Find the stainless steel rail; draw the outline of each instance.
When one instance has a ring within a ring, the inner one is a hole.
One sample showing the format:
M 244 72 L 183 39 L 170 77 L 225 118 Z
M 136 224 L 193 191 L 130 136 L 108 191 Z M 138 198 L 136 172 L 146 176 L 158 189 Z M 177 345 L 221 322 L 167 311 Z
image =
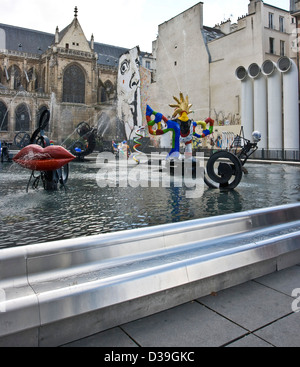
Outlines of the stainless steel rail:
M 0 250 L 0 288 L 2 296 L 0 300 L 0 346 L 57 346 L 136 319 L 149 315 L 266 274 L 300 263 L 300 203 L 283 206 L 179 223 L 75 239 Z

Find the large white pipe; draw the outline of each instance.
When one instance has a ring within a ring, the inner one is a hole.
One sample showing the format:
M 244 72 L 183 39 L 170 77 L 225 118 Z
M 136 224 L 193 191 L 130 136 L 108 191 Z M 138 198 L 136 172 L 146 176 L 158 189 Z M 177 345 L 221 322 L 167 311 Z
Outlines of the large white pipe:
M 249 78 L 247 70 L 243 66 L 239 66 L 236 71 L 236 75 L 237 79 L 241 81 L 241 117 L 242 125 L 244 129 L 244 134 L 245 138 L 250 140 L 254 129 L 253 121 L 254 121 L 253 98 L 253 81 Z
M 261 72 L 260 66 L 254 63 L 249 66 L 248 73 L 250 77 L 254 80 L 253 86 L 254 94 L 254 131 L 261 131 L 261 141 L 258 146 L 262 149 L 268 149 L 268 125 L 267 102 L 267 84 L 265 76 Z
M 278 70 L 276 64 L 270 60 L 266 60 L 262 66 L 262 71 L 265 76 L 267 76 L 268 94 L 268 144 L 268 148 L 271 150 L 283 150 L 283 125 L 282 116 L 283 112 L 282 103 L 282 75 Z
M 283 73 L 283 87 L 284 103 L 283 101 L 284 109 L 284 150 L 299 150 L 299 98 L 298 79 L 298 70 L 295 62 L 287 57 L 281 57 L 278 61 L 277 65 L 279 70 Z

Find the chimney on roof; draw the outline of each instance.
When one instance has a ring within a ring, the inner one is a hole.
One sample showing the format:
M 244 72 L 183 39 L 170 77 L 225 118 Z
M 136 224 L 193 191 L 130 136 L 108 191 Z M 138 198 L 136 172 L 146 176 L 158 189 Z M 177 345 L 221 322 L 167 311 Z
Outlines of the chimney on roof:
M 256 13 L 256 4 L 259 2 L 261 2 L 261 0 L 250 0 L 250 2 L 248 6 L 248 12 L 249 14 L 253 14 Z
M 200 7 L 200 29 L 203 29 L 204 23 L 204 3 L 202 2 L 199 3 Z
M 290 12 L 295 12 L 296 8 L 295 0 L 290 0 Z

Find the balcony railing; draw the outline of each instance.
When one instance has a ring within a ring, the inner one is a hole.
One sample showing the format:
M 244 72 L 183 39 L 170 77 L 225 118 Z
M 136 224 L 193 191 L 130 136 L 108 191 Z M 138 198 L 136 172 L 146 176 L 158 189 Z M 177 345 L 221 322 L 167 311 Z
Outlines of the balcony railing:
M 1 53 L 7 56 L 15 56 L 24 58 L 31 59 L 39 60 L 40 58 L 40 54 L 29 53 L 20 51 L 9 50 L 5 49 L 0 49 L 0 53 Z
M 50 94 L 45 93 L 41 92 L 37 92 L 19 91 L 7 88 L 0 88 L 0 95 L 15 97 L 19 96 L 20 97 L 35 98 L 39 98 L 50 99 Z

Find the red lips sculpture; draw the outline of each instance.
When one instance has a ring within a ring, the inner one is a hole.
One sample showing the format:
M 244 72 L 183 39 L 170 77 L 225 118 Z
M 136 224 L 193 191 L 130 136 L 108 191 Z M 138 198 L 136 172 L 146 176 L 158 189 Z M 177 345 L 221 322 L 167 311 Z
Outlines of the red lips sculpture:
M 27 146 L 20 151 L 13 159 L 16 163 L 25 168 L 29 169 L 33 171 L 53 171 L 58 169 L 62 167 L 76 158 L 76 157 L 69 152 L 64 148 L 60 146 L 49 146 L 43 149 L 41 146 L 32 144 Z

